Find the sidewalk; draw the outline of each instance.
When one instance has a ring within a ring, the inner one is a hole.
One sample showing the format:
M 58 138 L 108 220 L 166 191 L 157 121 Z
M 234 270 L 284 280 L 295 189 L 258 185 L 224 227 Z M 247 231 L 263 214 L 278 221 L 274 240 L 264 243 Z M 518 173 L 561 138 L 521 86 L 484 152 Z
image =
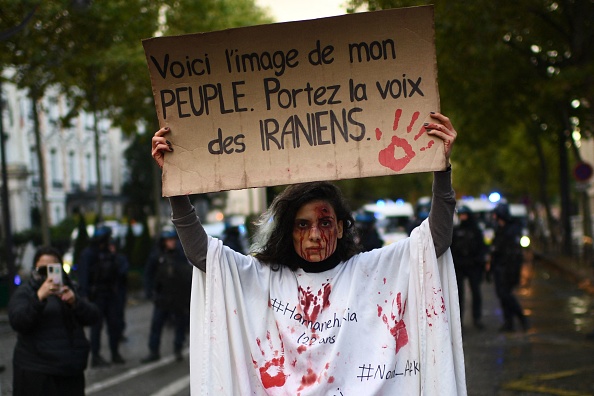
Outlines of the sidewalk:
M 534 261 L 545 265 L 551 268 L 553 268 L 568 279 L 576 284 L 579 288 L 592 295 L 594 295 L 594 266 L 590 263 L 586 263 L 577 258 L 568 257 L 560 254 L 549 254 L 536 251 L 534 253 Z

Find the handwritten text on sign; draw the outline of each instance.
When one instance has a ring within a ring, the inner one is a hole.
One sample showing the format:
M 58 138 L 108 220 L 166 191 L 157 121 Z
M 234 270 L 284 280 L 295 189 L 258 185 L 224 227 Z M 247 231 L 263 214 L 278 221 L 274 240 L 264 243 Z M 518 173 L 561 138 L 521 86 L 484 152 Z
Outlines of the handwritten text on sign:
M 427 6 L 358 14 L 307 21 L 276 24 L 181 36 L 154 38 L 143 41 L 150 72 L 157 112 L 161 126 L 169 126 L 172 132 L 168 137 L 175 151 L 167 155 L 163 176 L 163 195 L 167 196 L 321 180 L 330 180 L 438 170 L 445 166 L 442 144 L 426 134 L 422 123 L 429 121 L 429 112 L 439 110 L 432 7 Z

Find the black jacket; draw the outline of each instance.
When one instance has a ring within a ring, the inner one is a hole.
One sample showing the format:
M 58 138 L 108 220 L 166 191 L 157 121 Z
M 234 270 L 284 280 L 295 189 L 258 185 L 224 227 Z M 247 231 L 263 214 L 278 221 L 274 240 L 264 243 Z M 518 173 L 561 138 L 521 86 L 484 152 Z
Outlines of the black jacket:
M 520 275 L 523 258 L 522 248 L 520 244 L 521 232 L 521 227 L 516 222 L 507 222 L 505 226 L 497 228 L 492 245 L 492 258 L 491 262 L 493 270 L 501 273 L 504 281 L 513 286 L 518 284 L 520 279 Z
M 152 298 L 156 306 L 161 309 L 170 311 L 181 314 L 189 314 L 193 266 L 188 261 L 180 247 L 173 250 L 166 250 L 154 252 L 149 258 L 145 271 L 145 282 L 146 294 L 148 298 Z
M 53 375 L 78 375 L 86 369 L 89 351 L 89 343 L 86 337 L 83 326 L 91 325 L 100 319 L 100 312 L 96 306 L 77 295 L 76 301 L 73 307 L 63 301 L 57 296 L 50 296 L 43 302 L 38 299 L 37 291 L 43 282 L 32 278 L 17 289 L 12 296 L 8 308 L 9 321 L 12 327 L 18 334 L 17 342 L 14 351 L 14 364 L 28 370 Z M 65 278 L 65 283 L 74 290 L 69 278 Z
M 474 221 L 467 220 L 454 227 L 451 250 L 455 267 L 462 268 L 479 267 L 484 268 L 486 261 L 486 256 L 488 251 L 484 239 L 482 231 Z

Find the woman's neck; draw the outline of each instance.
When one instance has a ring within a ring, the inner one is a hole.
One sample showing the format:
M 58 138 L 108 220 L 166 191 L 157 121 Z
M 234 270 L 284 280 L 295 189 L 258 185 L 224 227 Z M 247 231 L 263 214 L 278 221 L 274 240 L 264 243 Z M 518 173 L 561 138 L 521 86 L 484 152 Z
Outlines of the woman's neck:
M 339 256 L 335 253 L 323 261 L 317 262 L 310 262 L 299 257 L 297 261 L 298 266 L 306 272 L 311 273 L 318 273 L 326 271 L 332 269 L 337 266 L 340 262 Z

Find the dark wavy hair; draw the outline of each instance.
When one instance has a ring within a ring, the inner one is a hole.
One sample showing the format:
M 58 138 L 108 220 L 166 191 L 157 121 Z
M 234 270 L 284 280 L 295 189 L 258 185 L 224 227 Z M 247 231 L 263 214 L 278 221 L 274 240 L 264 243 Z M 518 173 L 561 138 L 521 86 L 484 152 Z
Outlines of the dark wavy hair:
M 33 259 L 32 268 L 35 269 L 36 264 L 41 257 L 41 256 L 46 255 L 54 256 L 58 261 L 56 261 L 60 264 L 63 264 L 62 255 L 60 251 L 60 250 L 51 246 L 43 246 L 39 248 L 38 248 L 35 254 Z
M 261 216 L 256 224 L 258 227 L 254 237 L 251 250 L 255 257 L 264 263 L 276 266 L 284 265 L 293 270 L 297 269 L 300 258 L 294 248 L 292 236 L 295 218 L 298 211 L 303 205 L 316 200 L 323 200 L 330 204 L 336 212 L 337 221 L 343 221 L 343 237 L 338 239 L 335 254 L 340 261 L 347 260 L 359 252 L 355 239 L 356 232 L 353 217 L 347 201 L 338 187 L 329 182 L 311 182 L 292 185 L 288 187 L 274 199 L 268 210 Z

